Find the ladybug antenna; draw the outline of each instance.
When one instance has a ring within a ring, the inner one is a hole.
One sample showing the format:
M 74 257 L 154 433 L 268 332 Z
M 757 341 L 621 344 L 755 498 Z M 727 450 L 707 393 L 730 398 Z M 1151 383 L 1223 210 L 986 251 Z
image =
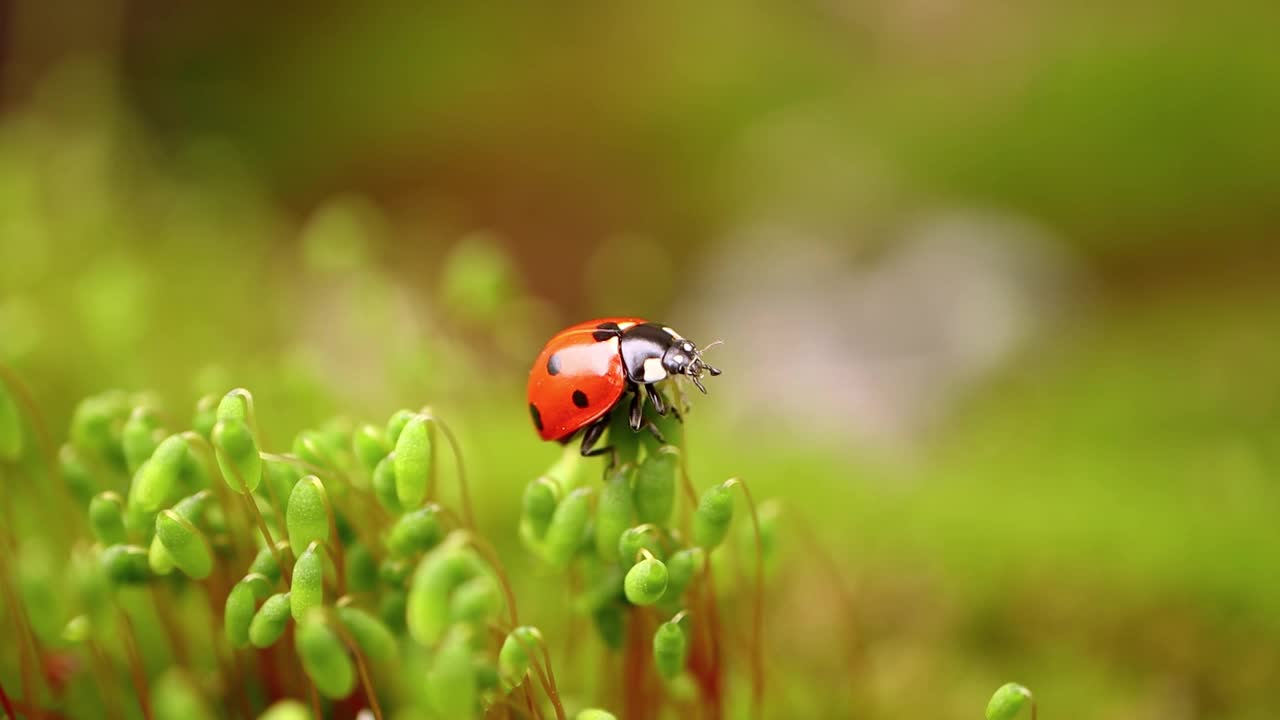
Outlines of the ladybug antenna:
M 717 339 L 701 349 L 698 353 L 699 357 L 714 346 L 723 344 L 723 340 Z

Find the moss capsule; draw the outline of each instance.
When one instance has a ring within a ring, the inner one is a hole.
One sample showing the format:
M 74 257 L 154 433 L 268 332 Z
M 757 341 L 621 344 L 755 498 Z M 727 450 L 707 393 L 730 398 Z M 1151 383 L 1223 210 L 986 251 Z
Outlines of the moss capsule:
M 733 515 L 733 507 L 732 482 L 725 482 L 712 487 L 705 491 L 701 497 L 697 508 L 694 514 L 693 531 L 694 544 L 709 551 L 721 544 L 729 530 Z
M 313 610 L 300 621 L 295 638 L 295 646 L 305 672 L 322 696 L 332 699 L 345 698 L 354 691 L 356 683 L 356 670 L 352 659 L 338 634 L 327 625 L 322 610 Z
M 705 564 L 705 551 L 701 548 L 695 547 L 680 550 L 672 554 L 667 562 L 669 578 L 667 597 L 675 597 L 683 593 L 697 573 L 701 572 Z
M 479 624 L 502 609 L 502 598 L 496 582 L 489 574 L 481 574 L 464 582 L 456 588 L 451 598 L 449 613 L 451 622 Z
M 459 719 L 474 717 L 478 699 L 478 684 L 471 645 L 471 632 L 464 626 L 456 626 L 445 636 L 433 658 L 425 680 L 427 696 L 438 717 Z
M 312 710 L 299 700 L 285 699 L 272 704 L 263 714 L 259 716 L 257 720 L 313 720 Z
M 324 485 L 314 476 L 308 476 L 297 483 L 289 497 L 286 509 L 286 526 L 292 551 L 295 555 L 299 555 L 313 542 L 319 541 L 323 543 L 329 541 L 329 504 Z
M 985 712 L 986 720 L 1014 720 L 1025 706 L 1030 705 L 1034 708 L 1034 699 L 1029 689 L 1017 683 L 1007 683 L 998 689 L 991 698 Z
M 666 524 L 670 518 L 675 503 L 676 475 L 679 452 L 677 448 L 667 445 L 648 455 L 638 468 L 634 488 L 634 501 L 637 518 L 643 523 Z
M 387 547 L 394 556 L 407 557 L 430 549 L 439 543 L 443 535 L 437 508 L 429 506 L 406 514 L 400 518 L 388 533 L 386 540 Z
M 101 556 L 101 561 L 107 578 L 112 582 L 118 584 L 138 584 L 148 582 L 152 577 L 152 572 L 149 565 L 147 551 L 140 547 L 132 545 L 113 545 L 104 549 Z
M 233 418 L 220 420 L 216 423 L 212 432 L 211 443 L 215 448 L 218 463 L 224 479 L 232 489 L 238 492 L 253 492 L 258 486 L 262 477 L 262 462 L 256 440 L 248 423 L 242 420 Z
M 372 487 L 376 498 L 387 511 L 393 514 L 399 514 L 404 512 L 404 507 L 400 503 L 396 488 L 395 459 L 395 454 L 391 453 L 385 457 L 375 466 L 371 480 Z
M 291 612 L 295 621 L 300 621 L 310 610 L 321 606 L 324 601 L 324 560 L 319 543 L 312 542 L 298 557 L 293 569 L 290 600 Z
M 580 488 L 568 494 L 557 506 L 544 540 L 546 558 L 552 565 L 562 568 L 567 566 L 582 544 L 590 514 L 590 500 L 591 490 L 587 488 Z
M 395 445 L 395 458 L 394 462 L 397 498 L 404 508 L 417 508 L 426 498 L 431 470 L 432 453 L 431 446 L 433 441 L 429 417 L 419 414 L 411 418 L 401 431 Z
M 596 553 L 604 560 L 617 560 L 619 556 L 619 539 L 623 532 L 631 527 L 635 509 L 633 505 L 631 484 L 626 472 L 619 470 L 608 479 L 600 493 L 597 504 L 594 528 Z
M 661 557 L 662 553 L 657 528 L 651 525 L 643 525 L 632 528 L 628 528 L 620 535 L 618 541 L 618 556 L 622 561 L 624 566 L 632 564 L 638 560 L 642 550 L 646 550 L 655 557 Z
M 176 565 L 161 540 L 158 534 L 153 534 L 151 541 L 148 547 L 148 564 L 152 571 L 156 575 L 167 575 L 171 573 L 176 569 Z
M 203 533 L 189 521 L 172 510 L 165 510 L 158 515 L 156 521 L 156 536 L 160 541 L 176 567 L 189 577 L 199 580 L 208 577 L 213 568 L 213 555 L 209 544 Z
M 275 556 L 271 548 L 267 547 L 263 547 L 257 553 L 249 568 L 249 573 L 257 573 L 267 578 L 273 583 L 277 582 L 280 578 L 280 569 Z
M 234 649 L 249 646 L 249 633 L 250 625 L 257 610 L 258 595 L 254 583 L 241 580 L 229 591 L 224 607 L 224 632 L 229 643 Z
M 276 593 L 266 600 L 253 616 L 249 628 L 248 634 L 250 643 L 257 648 L 265 648 L 274 644 L 283 634 L 291 617 L 290 606 L 290 593 Z
M 625 625 L 626 621 L 624 609 L 619 603 L 610 603 L 599 608 L 592 614 L 593 624 L 605 645 L 614 650 L 619 650 L 623 647 L 625 638 Z
M 156 436 L 159 427 L 158 420 L 154 412 L 148 408 L 140 406 L 134 409 L 122 427 L 121 436 L 122 449 L 126 464 L 126 468 L 129 473 L 135 473 L 142 462 L 151 457 L 160 441 Z
M 348 592 L 354 594 L 374 592 L 378 581 L 378 566 L 370 550 L 362 543 L 357 542 L 348 546 L 345 551 L 345 567 L 346 583 Z
M 645 557 L 628 571 L 624 579 L 624 590 L 626 598 L 635 605 L 650 605 L 655 603 L 663 596 L 668 584 L 668 572 L 665 565 L 654 557 Z
M 526 487 L 522 497 L 522 522 L 526 523 L 533 537 L 540 540 L 544 538 L 559 501 L 559 486 L 552 480 L 546 477 L 540 477 L 529 483 Z
M 387 442 L 385 434 L 382 430 L 372 425 L 366 424 L 357 429 L 352 436 L 352 450 L 357 462 L 364 471 L 371 474 L 381 460 L 391 452 L 391 445 Z
M 386 429 L 386 437 L 388 445 L 392 447 L 396 445 L 401 434 L 404 428 L 418 413 L 407 409 L 402 409 L 397 411 L 389 418 Z
M 217 421 L 216 410 L 218 403 L 217 395 L 205 395 L 197 401 L 192 418 L 192 429 L 207 441 L 211 440 L 213 428 Z
M 447 542 L 422 558 L 414 574 L 407 599 L 406 620 L 411 636 L 422 645 L 431 645 L 439 641 L 449 623 L 449 615 L 451 594 L 461 584 L 481 572 L 480 564 L 473 552 L 454 543 Z
M 124 501 L 116 492 L 107 491 L 94 496 L 89 506 L 89 518 L 91 529 L 96 539 L 105 546 L 123 543 L 126 538 L 124 523 Z
M 339 606 L 336 610 L 337 617 L 350 634 L 363 654 L 373 661 L 385 663 L 394 662 L 398 655 L 398 645 L 395 635 L 382 621 L 366 611 L 350 606 Z
M 99 485 L 75 448 L 67 443 L 60 448 L 58 456 L 58 469 L 62 480 L 75 498 L 80 503 L 89 502 L 90 498 L 98 491 Z
M 133 483 L 130 489 L 130 504 L 136 503 L 141 510 L 148 514 L 154 514 L 171 502 L 181 487 L 180 478 L 188 461 L 188 450 L 185 440 L 179 435 L 172 435 L 161 442 L 149 459 L 144 461 L 135 473 Z
M 655 632 L 653 640 L 653 654 L 656 668 L 664 678 L 671 679 L 683 672 L 687 648 L 687 641 L 684 631 L 676 621 L 670 621 L 661 624 Z
M 502 689 L 508 692 L 524 680 L 530 668 L 530 652 L 536 652 L 542 640 L 541 632 L 534 626 L 521 626 L 511 631 L 504 640 L 499 653 L 498 662 L 498 672 Z

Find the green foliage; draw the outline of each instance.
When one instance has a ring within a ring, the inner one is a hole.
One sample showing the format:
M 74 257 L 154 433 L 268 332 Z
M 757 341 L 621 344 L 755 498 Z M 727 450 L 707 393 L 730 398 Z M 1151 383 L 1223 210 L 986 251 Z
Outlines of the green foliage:
M 501 554 L 457 512 L 433 500 L 435 433 L 446 428 L 426 412 L 399 411 L 381 426 L 335 419 L 296 434 L 290 452 L 275 453 L 261 447 L 252 396 L 243 389 L 201 397 L 192 416 L 193 430 L 172 432 L 161 425 L 172 421 L 149 396 L 104 393 L 81 403 L 72 419 L 72 441 L 61 449 L 58 469 L 71 493 L 82 499 L 95 544 L 79 543 L 70 551 L 75 593 L 62 593 L 48 549 L 30 543 L 22 549 L 17 576 L 30 623 L 38 639 L 88 653 L 109 646 L 104 662 L 119 675 L 124 661 L 142 669 L 156 711 L 202 717 L 226 705 L 228 649 L 269 648 L 292 636 L 293 652 L 268 654 L 274 664 L 296 661 L 321 695 L 334 701 L 351 696 L 362 681 L 398 717 L 473 718 L 533 702 L 543 715 L 564 713 L 543 634 L 520 620 Z M 581 581 L 566 610 L 590 615 L 602 645 L 612 652 L 627 649 L 630 605 L 655 605 L 662 617 L 681 607 L 702 566 L 703 549 L 685 547 L 683 530 L 671 524 L 676 452 L 633 441 L 632 461 L 611 471 L 601 485 L 575 448 L 569 448 L 520 498 L 520 537 L 552 568 L 572 569 Z M 688 650 L 676 647 L 667 623 L 653 637 L 654 666 L 668 679 Z M 154 677 L 146 672 L 157 642 L 172 642 L 173 670 Z M 215 648 L 192 645 L 191 624 L 220 624 Z M 297 697 L 306 696 L 300 675 L 273 669 L 272 681 Z M 263 681 L 241 677 L 252 713 Z M 289 717 L 299 706 L 285 702 L 268 709 L 262 717 Z M 662 691 L 682 703 L 691 699 L 675 679 Z M 198 595 L 209 595 L 215 618 L 203 617 Z M 657 521 L 638 525 L 638 503 Z M 142 623 L 138 602 L 155 614 Z M 363 660 L 372 671 L 366 677 L 356 670 Z M 212 475 L 221 473 L 231 492 Z M 673 573 L 661 560 L 673 558 Z

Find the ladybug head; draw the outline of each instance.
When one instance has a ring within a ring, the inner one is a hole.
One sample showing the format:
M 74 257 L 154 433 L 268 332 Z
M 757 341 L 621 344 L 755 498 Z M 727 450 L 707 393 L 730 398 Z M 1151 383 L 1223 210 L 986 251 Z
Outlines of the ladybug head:
M 706 394 L 706 389 L 700 380 L 704 372 L 713 376 L 721 375 L 721 370 L 704 362 L 701 354 L 722 341 L 716 340 L 701 351 L 691 342 L 684 339 L 677 339 L 666 351 L 662 360 L 663 366 L 670 375 L 683 375 L 689 377 L 700 391 Z

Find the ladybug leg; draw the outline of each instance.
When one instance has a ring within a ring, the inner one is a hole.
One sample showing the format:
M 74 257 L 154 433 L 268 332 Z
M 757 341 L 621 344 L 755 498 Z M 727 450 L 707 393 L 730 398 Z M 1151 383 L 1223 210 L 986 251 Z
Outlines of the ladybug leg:
M 614 449 L 610 446 L 599 448 L 594 448 L 595 444 L 599 441 L 609 424 L 610 416 L 607 414 L 585 429 L 581 442 L 581 455 L 585 457 L 591 457 L 614 452 Z
M 667 444 L 665 437 L 658 427 L 651 419 L 645 422 L 643 427 L 649 431 L 655 438 L 660 445 L 664 445 Z
M 666 416 L 667 412 L 667 408 L 661 395 L 657 390 L 654 384 L 646 384 L 644 387 L 650 403 L 656 412 L 661 416 Z
M 643 395 L 638 385 L 632 385 L 632 392 L 633 394 L 629 409 L 629 423 L 633 431 L 638 431 L 644 426 L 643 411 Z

